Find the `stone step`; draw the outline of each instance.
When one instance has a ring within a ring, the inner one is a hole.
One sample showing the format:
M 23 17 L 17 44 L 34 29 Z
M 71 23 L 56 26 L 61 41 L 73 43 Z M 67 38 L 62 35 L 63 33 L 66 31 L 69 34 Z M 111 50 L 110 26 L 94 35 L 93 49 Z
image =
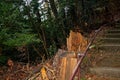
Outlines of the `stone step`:
M 120 29 L 116 30 L 112 29 L 114 30 L 108 30 L 107 33 L 120 33 Z
M 94 68 L 90 68 L 90 72 L 93 74 L 104 77 L 108 77 L 115 78 L 120 78 L 120 68 L 106 67 L 92 67 Z
M 116 26 L 114 28 L 110 30 L 106 30 L 105 34 L 103 35 L 106 37 L 101 38 L 97 38 L 99 41 L 100 39 L 101 45 L 98 46 L 98 53 L 94 55 L 96 55 L 94 58 L 96 59 L 92 62 L 96 62 L 95 65 L 94 64 L 92 68 L 90 68 L 90 72 L 93 74 L 100 76 L 105 77 L 115 78 L 115 80 L 120 80 L 120 24 L 116 24 Z
M 91 75 L 94 77 L 86 79 L 89 80 L 120 80 L 120 78 L 115 78 L 105 77 L 94 75 L 95 76 Z
M 116 26 L 112 29 L 116 30 L 120 30 L 120 27 Z
M 114 25 L 119 26 L 120 26 L 120 23 L 117 23 Z
M 120 28 L 118 26 L 117 28 L 115 27 L 113 28 L 112 28 L 106 31 L 113 30 L 115 30 L 118 31 L 116 30 L 120 31 Z
M 116 52 L 120 51 L 120 45 L 118 44 L 102 44 L 98 46 L 99 51 L 100 50 L 103 50 L 109 52 Z
M 120 38 L 102 38 L 99 40 L 103 43 L 111 43 L 116 44 L 120 44 Z
M 105 37 L 108 38 L 120 38 L 120 32 L 119 34 L 113 33 L 115 34 L 112 34 L 108 33 L 110 34 L 105 34 Z
M 118 52 L 111 52 L 107 53 L 109 52 L 103 52 L 105 53 L 100 53 L 99 58 L 99 60 L 98 57 L 96 57 L 98 60 L 96 63 L 95 66 L 104 67 L 119 67 L 120 69 L 120 53 Z
M 120 29 L 120 25 L 115 25 L 114 29 L 117 29 L 115 28 Z

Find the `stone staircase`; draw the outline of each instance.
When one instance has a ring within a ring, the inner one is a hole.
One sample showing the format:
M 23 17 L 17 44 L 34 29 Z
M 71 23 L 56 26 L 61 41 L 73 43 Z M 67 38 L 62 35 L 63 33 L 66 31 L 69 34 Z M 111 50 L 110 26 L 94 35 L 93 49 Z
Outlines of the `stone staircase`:
M 101 45 L 99 45 L 99 52 L 97 53 L 95 53 L 95 55 L 99 55 L 99 57 L 97 56 L 95 60 L 97 61 L 95 65 L 91 68 L 90 69 L 91 73 L 100 77 L 106 77 L 110 78 L 106 80 L 120 80 L 120 23 L 116 23 L 115 27 L 111 29 L 106 30 L 104 36 L 106 37 L 100 38 L 100 41 L 102 41 Z M 101 57 L 100 59 L 98 58 Z

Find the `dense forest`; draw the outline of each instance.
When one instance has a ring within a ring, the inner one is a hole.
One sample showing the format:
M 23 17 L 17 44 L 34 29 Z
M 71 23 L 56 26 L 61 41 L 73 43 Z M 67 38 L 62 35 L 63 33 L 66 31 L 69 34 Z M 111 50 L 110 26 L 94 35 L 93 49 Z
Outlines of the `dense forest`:
M 87 37 L 92 31 L 93 30 L 97 29 L 102 25 L 106 23 L 109 23 L 118 19 L 115 16 L 119 15 L 120 9 L 120 1 L 118 0 L 0 0 L 0 65 L 7 65 L 7 61 L 10 59 L 14 61 L 26 63 L 34 63 L 38 61 L 43 61 L 44 63 L 45 60 L 53 57 L 58 49 L 66 49 L 66 38 L 68 37 L 70 30 L 71 30 L 82 33 L 83 36 Z

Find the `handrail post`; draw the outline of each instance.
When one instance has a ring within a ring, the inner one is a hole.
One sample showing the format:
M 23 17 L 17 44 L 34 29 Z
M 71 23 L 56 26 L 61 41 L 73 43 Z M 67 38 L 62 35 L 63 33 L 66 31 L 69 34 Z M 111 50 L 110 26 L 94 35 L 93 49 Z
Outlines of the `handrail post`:
M 81 68 L 80 65 L 77 72 L 78 76 L 78 80 L 82 79 L 81 78 Z M 84 54 L 78 53 L 77 58 L 78 62 L 79 60 L 83 55 Z
M 81 73 L 80 75 L 81 70 L 80 72 L 80 68 L 79 66 L 78 73 L 78 80 L 80 80 L 80 77 Z M 79 53 L 77 56 L 77 63 L 79 61 L 80 57 Z

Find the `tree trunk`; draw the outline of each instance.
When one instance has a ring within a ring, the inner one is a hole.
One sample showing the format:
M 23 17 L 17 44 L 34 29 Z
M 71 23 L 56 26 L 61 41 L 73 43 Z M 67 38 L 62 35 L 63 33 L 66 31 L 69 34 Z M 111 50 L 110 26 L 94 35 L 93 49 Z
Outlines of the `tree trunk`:
M 57 8 L 56 8 L 54 0 L 48 0 L 50 1 L 50 5 L 53 13 L 56 19 L 58 16 Z

